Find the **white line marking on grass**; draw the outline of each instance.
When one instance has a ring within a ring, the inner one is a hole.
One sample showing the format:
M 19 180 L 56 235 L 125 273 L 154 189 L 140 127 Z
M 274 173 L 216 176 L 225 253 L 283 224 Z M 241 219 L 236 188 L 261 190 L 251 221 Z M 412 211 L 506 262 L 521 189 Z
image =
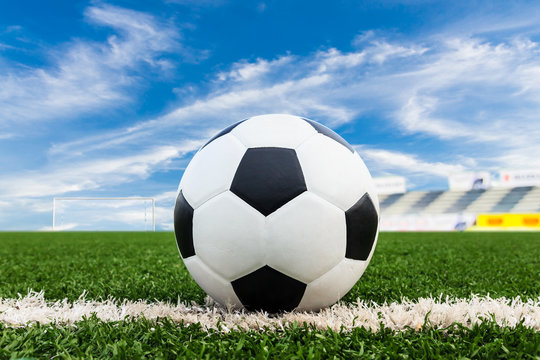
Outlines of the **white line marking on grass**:
M 346 329 L 362 326 L 374 330 L 379 329 L 381 324 L 393 330 L 418 329 L 428 320 L 428 324 L 437 328 L 444 328 L 456 323 L 468 326 L 485 321 L 494 321 L 503 326 L 514 327 L 521 321 L 528 327 L 540 330 L 540 297 L 534 300 L 522 301 L 519 297 L 511 299 L 474 296 L 468 299 L 434 298 L 423 298 L 380 305 L 359 300 L 354 304 L 338 304 L 317 313 L 295 312 L 274 316 L 268 314 L 229 310 L 211 304 L 206 306 L 175 304 L 159 302 L 153 303 L 142 301 L 121 301 L 110 299 L 103 301 L 87 300 L 83 296 L 73 303 L 66 300 L 53 302 L 45 300 L 43 292 L 31 292 L 27 296 L 16 299 L 0 299 L 0 322 L 13 327 L 28 326 L 38 322 L 42 324 L 54 323 L 64 325 L 70 325 L 94 314 L 103 321 L 119 321 L 128 318 L 138 318 L 143 317 L 147 319 L 168 318 L 179 323 L 189 324 L 200 323 L 204 329 L 219 329 L 226 332 L 235 329 L 262 329 L 266 327 L 277 329 L 283 328 L 294 322 L 311 324 L 320 329 L 330 328 L 335 330 Z

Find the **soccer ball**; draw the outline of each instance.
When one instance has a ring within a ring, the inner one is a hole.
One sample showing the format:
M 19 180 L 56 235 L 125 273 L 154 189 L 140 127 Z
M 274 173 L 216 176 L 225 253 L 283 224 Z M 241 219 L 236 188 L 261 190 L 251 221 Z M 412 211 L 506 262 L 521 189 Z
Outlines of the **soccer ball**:
M 346 294 L 362 275 L 372 256 L 378 236 L 379 208 L 376 192 L 369 172 L 360 157 L 347 142 L 331 130 L 316 122 L 298 116 L 273 114 L 253 117 L 237 123 L 220 132 L 200 149 L 186 169 L 180 183 L 174 213 L 174 225 L 177 244 L 185 265 L 197 283 L 214 299 L 223 305 L 273 313 L 294 310 L 316 310 L 333 304 Z

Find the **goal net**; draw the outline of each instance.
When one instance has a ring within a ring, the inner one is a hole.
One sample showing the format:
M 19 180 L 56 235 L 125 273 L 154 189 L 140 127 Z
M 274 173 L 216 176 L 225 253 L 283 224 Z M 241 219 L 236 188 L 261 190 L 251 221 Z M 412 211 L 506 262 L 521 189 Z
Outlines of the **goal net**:
M 64 197 L 53 199 L 53 209 L 52 230 L 57 231 L 65 230 L 76 231 L 155 231 L 155 199 L 148 197 L 101 197 L 97 198 L 83 197 Z

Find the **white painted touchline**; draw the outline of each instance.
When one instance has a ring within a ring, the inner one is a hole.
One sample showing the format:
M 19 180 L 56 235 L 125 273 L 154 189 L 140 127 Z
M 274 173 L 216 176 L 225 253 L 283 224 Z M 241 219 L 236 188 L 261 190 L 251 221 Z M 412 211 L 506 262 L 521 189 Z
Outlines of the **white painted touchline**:
M 0 322 L 12 327 L 27 326 L 38 322 L 42 324 L 54 323 L 62 325 L 71 325 L 93 314 L 103 321 L 118 321 L 126 319 L 143 317 L 147 319 L 168 318 L 179 323 L 190 324 L 199 323 L 206 329 L 215 329 L 219 327 L 224 331 L 243 329 L 283 328 L 294 322 L 311 324 L 321 329 L 329 328 L 337 330 L 363 326 L 373 330 L 379 330 L 381 323 L 387 328 L 398 330 L 410 328 L 418 329 L 428 319 L 430 326 L 441 328 L 457 323 L 468 326 L 485 321 L 494 321 L 503 326 L 514 327 L 521 321 L 528 327 L 540 330 L 540 297 L 534 300 L 522 301 L 519 297 L 510 299 L 473 296 L 469 299 L 435 298 L 423 298 L 380 305 L 359 300 L 354 304 L 338 304 L 317 313 L 294 312 L 276 316 L 270 316 L 266 314 L 229 310 L 211 304 L 204 306 L 138 301 L 108 299 L 103 301 L 87 300 L 84 296 L 73 302 L 65 300 L 53 302 L 45 300 L 43 292 L 32 292 L 26 296 L 15 299 L 0 299 Z

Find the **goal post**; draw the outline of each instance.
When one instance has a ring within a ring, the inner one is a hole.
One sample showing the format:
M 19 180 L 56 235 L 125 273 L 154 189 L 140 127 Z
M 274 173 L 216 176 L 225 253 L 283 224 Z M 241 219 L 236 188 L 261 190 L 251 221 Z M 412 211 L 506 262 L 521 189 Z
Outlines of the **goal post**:
M 52 231 L 71 229 L 70 226 L 76 227 L 77 223 L 64 226 L 62 221 L 66 214 L 61 212 L 68 208 L 65 204 L 80 204 L 73 207 L 67 215 L 72 215 L 78 211 L 86 215 L 86 219 L 92 217 L 95 219 L 106 219 L 110 222 L 116 221 L 121 224 L 123 219 L 126 224 L 129 222 L 127 219 L 131 213 L 133 222 L 137 222 L 141 216 L 144 220 L 144 230 L 147 231 L 147 208 L 151 207 L 151 213 L 150 217 L 151 223 L 151 231 L 155 231 L 155 199 L 151 197 L 53 197 L 52 216 Z M 137 203 L 142 203 L 144 207 L 143 213 L 137 212 L 142 210 L 137 209 Z M 103 213 L 99 214 L 100 210 Z

